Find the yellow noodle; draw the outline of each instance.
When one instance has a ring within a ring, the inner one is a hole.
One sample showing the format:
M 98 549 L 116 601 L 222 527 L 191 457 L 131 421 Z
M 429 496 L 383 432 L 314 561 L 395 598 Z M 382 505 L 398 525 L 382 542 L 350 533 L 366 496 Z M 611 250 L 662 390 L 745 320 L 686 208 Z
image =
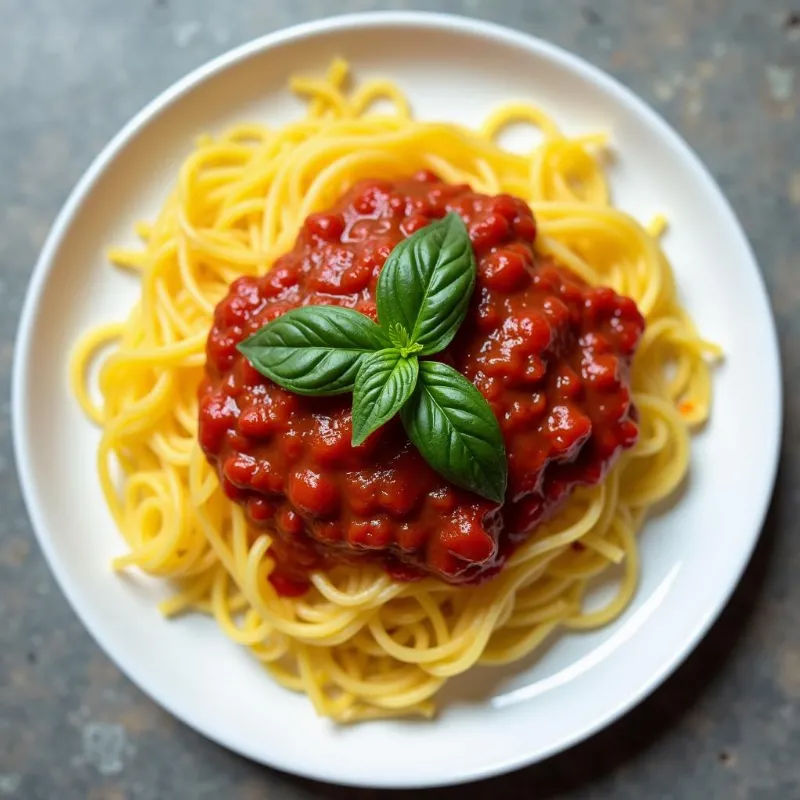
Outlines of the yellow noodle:
M 309 101 L 307 117 L 279 128 L 248 122 L 217 136 L 199 137 L 156 221 L 136 225 L 144 248 L 110 250 L 110 260 L 142 274 L 141 297 L 125 324 L 107 324 L 90 331 L 76 346 L 70 366 L 71 387 L 86 416 L 103 429 L 97 460 L 101 486 L 129 551 L 115 560 L 115 568 L 135 568 L 173 581 L 177 594 L 159 607 L 167 616 L 193 611 L 211 614 L 231 640 L 248 647 L 282 687 L 306 693 L 319 713 L 343 722 L 413 714 L 429 717 L 435 712 L 433 697 L 445 681 L 478 664 L 505 664 L 526 656 L 558 628 L 590 629 L 609 624 L 627 605 L 635 592 L 638 569 L 636 535 L 650 507 L 675 491 L 687 472 L 690 455 L 689 431 L 709 418 L 711 398 L 710 362 L 720 350 L 701 339 L 678 299 L 671 269 L 658 241 L 667 221 L 659 216 L 646 226 L 611 206 L 600 154 L 606 134 L 566 137 L 548 113 L 527 103 L 511 102 L 493 112 L 479 129 L 413 120 L 407 98 L 392 81 L 374 80 L 346 92 L 348 64 L 336 59 L 325 79 L 295 77 L 291 87 Z M 606 284 L 634 299 L 648 322 L 632 369 L 632 387 L 640 424 L 639 442 L 619 460 L 603 484 L 575 492 L 562 511 L 521 545 L 498 576 L 478 587 L 453 587 L 431 579 L 413 583 L 397 583 L 376 567 L 340 567 L 311 575 L 311 589 L 300 599 L 278 597 L 267 578 L 273 567 L 270 535 L 250 532 L 242 509 L 226 500 L 197 443 L 197 390 L 205 358 L 205 343 L 214 307 L 238 274 L 262 274 L 290 247 L 305 216 L 328 205 L 359 179 L 402 175 L 428 167 L 444 178 L 489 193 L 511 192 L 529 202 L 540 226 L 537 247 L 592 284 Z M 582 603 L 592 577 L 614 565 L 623 566 L 617 593 L 603 609 L 586 611 Z M 502 150 L 496 139 L 512 124 L 528 125 L 538 136 L 538 145 L 526 155 Z M 99 375 L 99 405 L 90 389 L 93 358 L 110 346 Z M 376 103 L 391 105 L 394 113 L 375 110 Z

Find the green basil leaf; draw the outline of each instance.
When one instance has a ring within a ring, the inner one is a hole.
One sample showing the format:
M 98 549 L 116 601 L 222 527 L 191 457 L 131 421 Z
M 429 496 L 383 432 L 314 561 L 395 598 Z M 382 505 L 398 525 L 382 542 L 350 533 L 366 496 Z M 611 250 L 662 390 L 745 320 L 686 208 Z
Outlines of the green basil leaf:
M 355 381 L 352 416 L 352 445 L 357 446 L 365 440 L 368 435 L 391 419 L 411 396 L 417 381 L 419 367 L 417 358 L 413 356 L 406 358 L 396 348 L 388 348 L 364 357 Z
M 411 342 L 423 345 L 419 355 L 433 354 L 445 348 L 452 340 L 465 317 L 476 278 L 476 261 L 466 227 L 460 216 L 451 212 L 443 219 L 424 227 L 396 246 L 389 256 L 379 276 L 377 288 L 377 306 L 380 325 L 386 330 L 398 330 L 398 326 L 408 332 Z
M 318 305 L 292 309 L 269 323 L 238 345 L 238 349 L 258 371 L 280 386 L 297 394 L 310 395 L 333 395 L 352 391 L 364 355 L 388 346 L 388 339 L 378 325 L 361 313 L 345 307 Z
M 417 386 L 411 399 L 401 410 L 401 417 L 409 438 L 432 467 L 451 482 L 498 503 L 503 503 L 507 481 L 507 466 L 503 439 L 497 420 L 488 403 L 472 383 L 452 368 L 439 362 L 425 361 L 420 364 Z

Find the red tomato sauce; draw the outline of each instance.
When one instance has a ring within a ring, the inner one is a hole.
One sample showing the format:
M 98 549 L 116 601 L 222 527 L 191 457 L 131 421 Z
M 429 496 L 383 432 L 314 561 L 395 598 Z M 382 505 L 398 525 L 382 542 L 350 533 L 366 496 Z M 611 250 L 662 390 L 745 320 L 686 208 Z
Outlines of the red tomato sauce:
M 242 505 L 255 528 L 266 527 L 275 537 L 271 550 L 277 565 L 270 581 L 282 595 L 297 595 L 307 590 L 309 570 L 344 563 L 376 563 L 402 581 L 431 575 L 450 583 L 475 583 L 497 572 L 513 550 L 577 486 L 599 483 L 617 456 L 636 441 L 637 431 L 628 382 L 630 362 L 645 324 L 633 301 L 607 288 L 591 288 L 571 272 L 535 252 L 536 223 L 526 203 L 508 195 L 484 196 L 463 185 L 447 185 L 427 171 L 407 180 L 361 182 L 328 211 L 308 217 L 292 251 L 279 258 L 265 277 L 237 279 L 217 308 L 207 344 L 206 376 L 200 388 L 199 439 L 207 458 L 216 468 L 226 495 Z M 392 248 L 405 237 L 452 210 L 462 216 L 468 228 L 478 264 L 477 281 L 467 317 L 451 346 L 435 357 L 455 367 L 478 387 L 498 418 L 507 449 L 509 482 L 502 507 L 449 483 L 430 468 L 409 441 L 398 418 L 392 420 L 355 449 L 351 445 L 351 395 L 316 398 L 292 395 L 258 373 L 235 349 L 239 342 L 285 311 L 301 305 L 334 304 L 352 307 L 374 319 L 377 276 Z

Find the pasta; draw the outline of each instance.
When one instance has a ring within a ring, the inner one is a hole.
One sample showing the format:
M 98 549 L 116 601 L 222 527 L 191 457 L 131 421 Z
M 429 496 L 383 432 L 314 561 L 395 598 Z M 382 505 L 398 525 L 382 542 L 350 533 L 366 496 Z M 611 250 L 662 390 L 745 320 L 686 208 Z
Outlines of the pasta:
M 478 130 L 413 120 L 408 101 L 394 83 L 371 80 L 347 92 L 347 64 L 337 59 L 324 79 L 293 78 L 291 88 L 309 101 L 306 117 L 278 128 L 246 123 L 217 136 L 203 135 L 181 167 L 176 186 L 154 222 L 137 225 L 142 250 L 112 249 L 110 261 L 140 274 L 142 295 L 126 321 L 94 328 L 77 344 L 71 364 L 72 388 L 87 416 L 103 430 L 96 463 L 103 491 L 129 551 L 114 561 L 115 569 L 136 568 L 173 582 L 177 593 L 160 607 L 169 616 L 195 611 L 212 615 L 228 638 L 248 648 L 282 686 L 306 693 L 319 713 L 343 722 L 404 714 L 433 715 L 435 695 L 445 681 L 479 664 L 507 664 L 529 654 L 555 629 L 593 629 L 609 623 L 627 606 L 636 588 L 638 561 L 636 537 L 649 508 L 674 492 L 689 468 L 691 430 L 708 419 L 711 395 L 710 362 L 720 351 L 702 339 L 679 303 L 671 269 L 657 241 L 666 223 L 659 217 L 648 229 L 611 205 L 602 165 L 604 134 L 567 138 L 548 114 L 529 104 L 510 103 L 495 110 Z M 197 442 L 197 388 L 203 373 L 206 339 L 214 308 L 238 275 L 262 275 L 291 245 L 306 216 L 327 206 L 361 178 L 403 176 L 416 169 L 431 169 L 443 179 L 487 194 L 512 193 L 528 202 L 538 222 L 537 249 L 591 284 L 604 284 L 633 299 L 648 323 L 633 363 L 631 378 L 640 431 L 637 444 L 620 458 L 601 485 L 576 490 L 557 515 L 534 531 L 496 577 L 478 586 L 454 587 L 431 578 L 411 583 L 396 582 L 379 568 L 343 566 L 312 574 L 312 589 L 300 598 L 279 597 L 267 579 L 272 567 L 269 532 L 250 530 L 243 510 L 225 497 Z M 602 609 L 587 608 L 584 600 L 592 578 L 617 564 L 623 569 L 615 597 Z M 532 153 L 518 154 L 501 149 L 497 141 L 512 122 L 532 125 L 542 139 Z M 98 404 L 88 383 L 90 363 L 107 348 L 100 373 Z

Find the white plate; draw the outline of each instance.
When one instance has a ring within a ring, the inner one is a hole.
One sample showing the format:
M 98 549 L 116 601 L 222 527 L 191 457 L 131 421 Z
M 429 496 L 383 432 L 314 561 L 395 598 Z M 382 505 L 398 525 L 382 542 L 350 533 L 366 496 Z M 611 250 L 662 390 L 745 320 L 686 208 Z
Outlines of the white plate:
M 242 46 L 190 74 L 138 114 L 97 158 L 60 213 L 36 267 L 20 325 L 14 373 L 14 435 L 23 490 L 39 541 L 66 596 L 100 645 L 139 686 L 179 718 L 212 739 L 255 760 L 302 775 L 346 784 L 403 787 L 448 784 L 491 775 L 539 760 L 577 742 L 611 722 L 657 686 L 692 649 L 722 609 L 749 558 L 765 514 L 775 475 L 780 431 L 780 377 L 776 337 L 766 295 L 750 249 L 726 201 L 696 157 L 664 122 L 619 84 L 581 60 L 547 43 L 484 23 L 420 12 L 346 16 L 293 28 Z M 612 177 L 616 202 L 642 220 L 664 211 L 672 223 L 666 242 L 686 304 L 706 336 L 724 346 L 728 360 L 715 374 L 715 400 L 711 425 L 693 442 L 692 475 L 677 505 L 647 524 L 641 538 L 643 569 L 636 600 L 618 622 L 597 633 L 559 635 L 539 658 L 502 670 L 478 669 L 447 687 L 442 714 L 433 722 L 389 721 L 340 729 L 316 717 L 307 699 L 277 687 L 244 649 L 232 645 L 209 620 L 197 617 L 168 622 L 154 608 L 166 591 L 155 582 L 114 576 L 108 561 L 125 549 L 102 500 L 94 469 L 98 434 L 81 415 L 67 388 L 66 367 L 69 347 L 87 326 L 125 316 L 138 293 L 136 281 L 108 267 L 103 250 L 111 243 L 133 242 L 132 222 L 152 216 L 196 134 L 243 119 L 288 120 L 303 110 L 286 89 L 287 76 L 297 71 L 319 73 L 336 54 L 349 58 L 358 76 L 390 75 L 408 91 L 418 116 L 476 124 L 497 101 L 525 97 L 553 110 L 569 132 L 610 129 L 621 157 Z

